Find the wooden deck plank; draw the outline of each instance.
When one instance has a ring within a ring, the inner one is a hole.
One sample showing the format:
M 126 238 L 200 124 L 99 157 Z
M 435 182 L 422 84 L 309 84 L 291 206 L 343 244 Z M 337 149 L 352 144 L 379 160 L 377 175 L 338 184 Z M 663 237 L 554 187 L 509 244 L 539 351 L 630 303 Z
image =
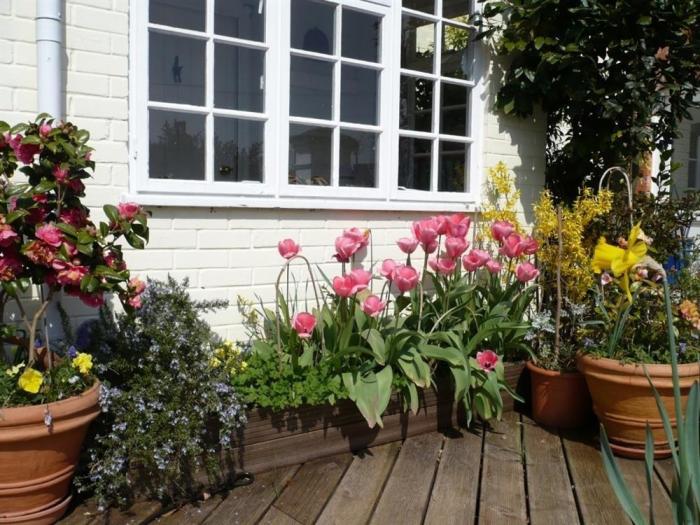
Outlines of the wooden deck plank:
M 443 435 L 436 433 L 429 433 L 407 439 L 404 443 L 371 520 L 373 524 L 384 525 L 390 523 L 399 523 L 403 525 L 421 524 L 429 498 L 438 458 L 443 442 Z
M 299 468 L 298 466 L 293 466 L 271 471 L 258 475 L 252 484 L 234 489 L 230 494 L 207 518 L 204 522 L 208 525 L 227 525 L 232 524 L 251 525 L 257 523 L 281 492 Z
M 655 461 L 655 470 L 658 476 L 661 480 L 669 494 L 671 490 L 675 473 L 673 460 L 670 457 L 669 459 L 659 460 Z
M 290 481 L 278 499 L 274 502 L 274 507 L 300 523 L 305 524 L 313 524 L 323 509 L 352 460 L 353 456 L 347 452 L 339 455 L 312 461 L 303 465 Z
M 79 505 L 75 508 L 66 516 L 58 522 L 61 525 L 87 525 L 99 523 L 98 519 L 104 515 L 97 510 L 97 505 L 93 499 Z
M 272 506 L 265 515 L 259 523 L 259 525 L 299 525 L 300 523 L 288 515 L 278 509 L 274 506 Z
M 486 432 L 485 437 L 479 508 L 479 524 L 500 525 L 508 523 L 522 524 L 527 522 L 527 508 L 524 476 L 523 453 L 519 415 L 513 412 L 503 414 L 503 420 L 493 422 L 491 429 Z
M 533 525 L 559 523 L 574 524 L 579 522 L 578 512 L 558 431 L 552 431 L 539 427 L 530 419 L 523 417 L 524 444 L 526 461 L 526 475 L 530 515 L 530 521 Z
M 138 525 L 149 522 L 161 512 L 162 507 L 160 503 L 155 501 L 144 501 L 135 503 L 132 507 L 125 511 L 114 509 L 110 510 L 104 522 L 107 525 Z M 100 523 L 99 518 L 96 523 Z
M 594 442 L 591 431 L 574 432 L 568 431 L 562 431 L 564 448 L 568 458 L 569 468 L 574 484 L 575 494 L 577 498 L 582 519 L 585 524 L 619 524 L 628 523 L 628 519 L 620 506 L 606 475 L 602 461 L 599 446 Z
M 646 478 L 644 461 L 617 458 L 618 464 L 632 494 L 645 515 L 648 515 L 648 509 L 649 501 Z M 652 491 L 655 519 L 656 523 L 673 523 L 673 514 L 669 497 L 661 481 L 655 476 L 652 477 Z
M 160 525 L 200 525 L 223 501 L 227 494 L 218 494 L 203 501 L 187 505 L 175 511 L 159 518 L 154 522 Z
M 465 431 L 463 436 L 459 438 L 449 438 L 445 440 L 435 481 L 429 503 L 425 524 L 430 525 L 473 523 L 475 518 L 477 504 L 480 466 L 480 458 L 482 449 L 483 435 Z
M 359 525 L 367 523 L 378 498 L 393 466 L 400 448 L 400 442 L 394 442 L 367 450 L 363 455 L 355 457 L 319 518 L 317 524 L 322 525 Z

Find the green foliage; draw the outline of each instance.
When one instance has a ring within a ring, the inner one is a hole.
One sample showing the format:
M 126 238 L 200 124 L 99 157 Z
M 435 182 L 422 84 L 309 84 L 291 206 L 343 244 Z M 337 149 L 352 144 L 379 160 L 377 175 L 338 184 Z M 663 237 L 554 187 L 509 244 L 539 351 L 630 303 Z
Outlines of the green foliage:
M 668 177 L 673 140 L 678 134 L 679 121 L 689 117 L 688 108 L 694 105 L 693 98 L 700 88 L 700 77 L 697 73 L 697 58 L 700 54 L 700 40 L 696 35 L 700 22 L 700 4 L 695 0 L 632 0 L 569 2 L 557 0 L 479 0 L 484 3 L 482 38 L 494 37 L 498 54 L 509 58 L 504 80 L 495 105 L 505 113 L 522 117 L 531 116 L 537 107 L 542 107 L 547 116 L 547 184 L 555 195 L 572 200 L 583 183 L 594 183 L 605 168 L 614 165 L 629 166 L 655 148 L 659 149 L 665 167 L 664 180 Z

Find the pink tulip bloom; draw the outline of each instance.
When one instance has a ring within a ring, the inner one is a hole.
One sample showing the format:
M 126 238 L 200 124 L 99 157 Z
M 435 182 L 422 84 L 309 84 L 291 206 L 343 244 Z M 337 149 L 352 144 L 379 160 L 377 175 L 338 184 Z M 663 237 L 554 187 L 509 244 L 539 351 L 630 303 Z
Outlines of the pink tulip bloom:
M 401 264 L 395 267 L 392 277 L 394 283 L 401 293 L 409 291 L 416 287 L 419 281 L 419 274 L 413 267 Z
M 502 244 L 499 250 L 499 253 L 509 258 L 515 258 L 520 257 L 523 253 L 523 249 L 522 238 L 518 233 L 513 233 L 509 235 L 509 236 L 502 240 Z
M 501 271 L 502 267 L 502 266 L 498 261 L 491 259 L 485 264 L 485 266 L 490 273 L 495 274 Z
M 121 203 L 117 206 L 120 218 L 124 220 L 132 220 L 141 212 L 141 208 L 138 204 L 131 202 L 127 202 L 125 203 Z
M 483 250 L 473 249 L 466 255 L 462 258 L 462 262 L 465 270 L 472 272 L 482 267 L 491 259 L 489 254 Z
M 336 254 L 333 256 L 340 262 L 349 262 L 351 258 L 361 247 L 361 243 L 349 237 L 343 236 L 336 237 L 335 244 Z
M 431 254 L 437 251 L 439 244 L 437 239 L 424 246 L 423 247 L 424 252 L 428 254 Z
M 539 247 L 537 240 L 530 236 L 526 236 L 521 240 L 522 250 L 523 254 L 528 255 L 534 255 L 538 251 Z
M 481 368 L 488 372 L 494 371 L 499 359 L 498 355 L 492 350 L 487 349 L 483 351 L 477 352 L 476 360 Z
M 312 314 L 305 312 L 299 312 L 293 318 L 293 328 L 301 339 L 307 339 L 311 338 L 314 329 L 316 325 L 316 318 Z
M 446 253 L 449 258 L 455 259 L 459 257 L 465 252 L 468 247 L 469 243 L 462 237 L 448 237 L 445 242 L 445 249 Z
M 367 289 L 370 282 L 372 278 L 372 273 L 360 268 L 350 271 L 349 276 L 353 283 L 351 294 L 353 295 L 363 290 Z
M 405 237 L 398 239 L 397 244 L 401 251 L 406 254 L 412 254 L 416 249 L 419 243 L 418 239 Z
M 501 242 L 515 231 L 514 226 L 510 223 L 506 221 L 495 221 L 491 226 L 491 232 L 493 237 L 496 241 Z
M 36 229 L 36 237 L 48 245 L 54 247 L 60 247 L 63 242 L 63 235 L 60 229 L 52 224 L 46 224 L 41 226 Z
M 344 276 L 338 276 L 333 279 L 332 285 L 333 289 L 338 296 L 345 298 L 350 297 L 353 293 L 352 291 L 355 284 L 352 278 L 348 275 Z
M 12 228 L 10 224 L 0 224 L 0 246 L 7 247 L 14 243 L 18 235 Z
M 414 222 L 412 228 L 415 237 L 424 248 L 424 249 L 433 243 L 435 243 L 438 237 L 439 224 L 434 219 L 430 218 Z
M 56 180 L 60 184 L 64 184 L 69 180 L 70 174 L 69 170 L 61 167 L 60 165 L 55 165 L 52 171 L 52 173 Z
M 282 257 L 288 260 L 297 255 L 300 251 L 300 247 L 294 240 L 290 239 L 284 239 L 278 242 L 278 251 Z
M 444 235 L 448 234 L 448 218 L 443 215 L 437 215 L 432 218 L 435 222 L 437 226 L 436 230 L 439 235 Z
M 528 282 L 538 277 L 540 273 L 538 269 L 534 265 L 529 262 L 525 262 L 517 265 L 515 272 L 516 278 L 523 283 Z
M 382 312 L 386 305 L 386 302 L 382 302 L 379 297 L 375 295 L 371 295 L 366 298 L 362 304 L 362 309 L 364 313 L 371 317 L 376 317 Z
M 362 230 L 356 227 L 352 227 L 344 230 L 342 235 L 360 244 L 360 248 L 365 247 L 369 245 L 370 234 L 370 230 L 366 229 Z
M 471 223 L 471 219 L 465 215 L 461 213 L 457 213 L 448 217 L 448 234 L 453 237 L 465 238 L 468 232 Z
M 456 263 L 454 259 L 444 257 L 438 258 L 440 259 L 432 258 L 429 261 L 429 265 L 433 271 L 441 275 L 451 275 L 454 271 L 456 267 Z
M 392 259 L 385 259 L 383 262 L 381 267 L 379 271 L 380 275 L 391 281 L 393 277 L 393 273 L 397 265 L 397 263 Z

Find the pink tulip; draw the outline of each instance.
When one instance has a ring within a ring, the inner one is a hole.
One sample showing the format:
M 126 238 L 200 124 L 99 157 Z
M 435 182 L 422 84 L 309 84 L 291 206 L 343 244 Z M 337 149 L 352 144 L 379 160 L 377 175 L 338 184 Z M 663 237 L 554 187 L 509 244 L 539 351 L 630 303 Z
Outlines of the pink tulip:
M 279 241 L 278 246 L 278 251 L 282 257 L 288 260 L 297 255 L 300 251 L 300 247 L 294 240 L 287 238 Z
M 509 236 L 502 240 L 502 244 L 499 250 L 499 253 L 509 258 L 515 258 L 520 257 L 523 253 L 523 249 L 522 238 L 519 234 L 515 233 L 511 233 Z
M 392 259 L 385 259 L 383 262 L 381 267 L 379 271 L 380 275 L 391 281 L 393 277 L 393 273 L 397 265 L 397 263 Z
M 529 262 L 525 262 L 517 265 L 515 272 L 516 278 L 523 283 L 528 282 L 538 277 L 540 273 L 538 269 L 534 265 Z
M 369 242 L 370 234 L 370 230 L 366 229 L 362 230 L 356 227 L 352 227 L 344 230 L 343 232 L 343 236 L 351 239 L 356 242 L 360 243 L 360 248 L 368 246 Z
M 132 220 L 141 212 L 141 208 L 138 204 L 131 202 L 127 202 L 125 203 L 121 203 L 117 206 L 120 218 L 124 220 Z
M 415 237 L 425 249 L 437 240 L 439 233 L 438 235 L 439 224 L 433 218 L 423 219 L 423 220 L 414 222 L 412 228 Z
M 498 261 L 491 259 L 485 265 L 485 266 L 490 273 L 495 274 L 501 271 L 502 267 L 502 266 Z
M 293 318 L 293 328 L 301 339 L 310 339 L 316 324 L 316 320 L 314 316 L 307 312 L 299 312 Z
M 470 218 L 461 213 L 457 213 L 448 217 L 448 233 L 450 236 L 463 238 L 467 235 L 471 222 Z
M 472 272 L 484 266 L 490 259 L 490 255 L 486 252 L 482 250 L 474 249 L 462 258 L 462 262 L 465 270 Z
M 496 241 L 501 242 L 516 230 L 510 222 L 504 221 L 495 221 L 491 226 L 491 232 L 493 237 Z
M 405 237 L 398 239 L 397 244 L 401 251 L 406 254 L 410 254 L 415 251 L 419 243 L 418 239 Z
M 469 243 L 462 237 L 448 237 L 445 242 L 445 249 L 446 253 L 449 258 L 455 259 L 459 257 L 465 252 L 468 247 Z
M 424 252 L 428 254 L 431 254 L 435 252 L 438 248 L 438 241 L 437 239 L 424 246 L 423 247 Z
M 379 297 L 375 295 L 371 295 L 366 298 L 362 304 L 362 309 L 364 313 L 371 317 L 377 317 L 382 311 L 386 305 L 386 302 L 382 302 Z
M 436 230 L 439 235 L 444 235 L 448 234 L 448 218 L 443 215 L 437 215 L 432 218 L 435 222 L 437 226 Z
M 351 296 L 353 293 L 353 288 L 355 284 L 352 278 L 348 275 L 344 276 L 338 276 L 333 279 L 332 286 L 336 294 L 340 297 L 346 298 Z
M 539 247 L 537 240 L 530 236 L 526 236 L 521 240 L 522 250 L 523 254 L 528 255 L 534 255 L 538 251 Z
M 453 273 L 456 267 L 456 263 L 454 259 L 443 257 L 437 259 L 432 257 L 429 262 L 430 268 L 437 273 L 441 275 L 449 275 Z
M 476 360 L 481 368 L 488 372 L 494 371 L 499 359 L 498 355 L 492 350 L 487 349 L 487 350 L 477 352 Z
M 340 262 L 349 262 L 351 258 L 361 247 L 361 243 L 349 237 L 343 236 L 336 237 L 335 244 L 336 254 L 333 256 Z
M 0 246 L 7 247 L 14 243 L 18 235 L 12 228 L 10 224 L 0 224 Z
M 401 264 L 395 267 L 392 277 L 394 283 L 401 293 L 409 291 L 416 287 L 419 281 L 419 276 L 417 271 L 413 267 Z
M 56 247 L 60 247 L 63 241 L 63 235 L 60 229 L 52 224 L 46 224 L 37 228 L 35 233 L 37 238 L 41 240 L 45 243 L 51 246 Z
M 372 273 L 360 268 L 352 270 L 349 274 L 349 276 L 353 282 L 353 286 L 351 290 L 351 294 L 353 295 L 363 290 L 367 289 L 370 282 L 372 278 Z

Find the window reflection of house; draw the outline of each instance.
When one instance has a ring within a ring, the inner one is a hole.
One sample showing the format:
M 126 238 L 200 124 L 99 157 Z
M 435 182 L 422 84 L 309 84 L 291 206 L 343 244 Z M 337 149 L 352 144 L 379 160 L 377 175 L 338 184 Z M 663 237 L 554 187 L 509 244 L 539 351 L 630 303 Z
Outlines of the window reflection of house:
M 327 128 L 300 126 L 290 126 L 289 182 L 290 184 L 313 185 L 325 186 L 330 185 L 331 159 L 331 142 L 332 130 Z
M 166 118 L 160 126 L 160 131 L 156 139 L 156 133 L 151 132 L 150 154 L 150 177 L 161 179 L 179 179 L 204 180 L 204 126 L 203 117 L 196 115 L 184 115 L 180 118 Z M 152 111 L 150 117 L 157 127 L 158 112 Z

